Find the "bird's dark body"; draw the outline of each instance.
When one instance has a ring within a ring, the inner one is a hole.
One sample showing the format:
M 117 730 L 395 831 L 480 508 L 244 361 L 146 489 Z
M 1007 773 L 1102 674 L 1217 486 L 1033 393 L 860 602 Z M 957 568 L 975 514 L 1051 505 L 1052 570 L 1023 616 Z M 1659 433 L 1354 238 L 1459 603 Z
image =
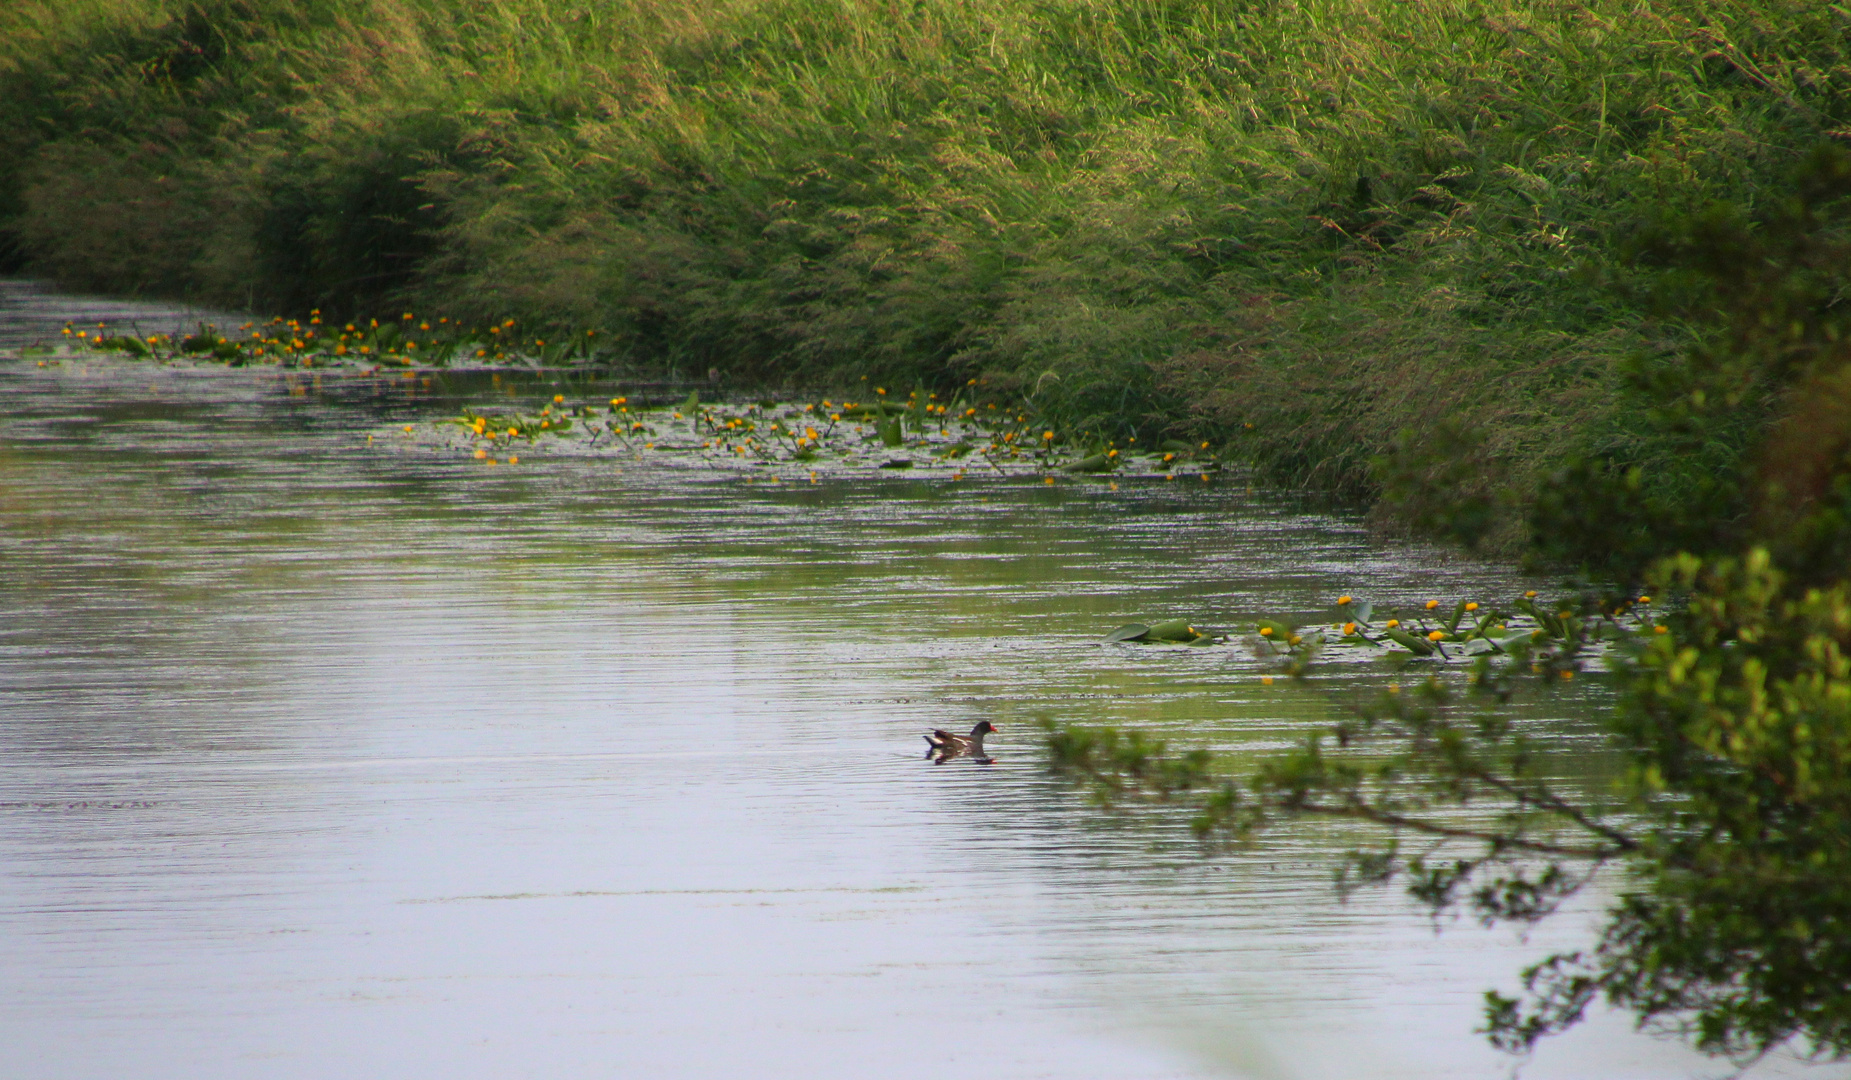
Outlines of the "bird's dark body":
M 985 736 L 997 730 L 989 720 L 980 720 L 973 728 L 969 735 L 961 735 L 942 729 L 937 729 L 922 737 L 929 743 L 928 758 L 938 754 L 938 763 L 960 756 L 970 756 L 982 759 L 984 752 L 983 742 Z

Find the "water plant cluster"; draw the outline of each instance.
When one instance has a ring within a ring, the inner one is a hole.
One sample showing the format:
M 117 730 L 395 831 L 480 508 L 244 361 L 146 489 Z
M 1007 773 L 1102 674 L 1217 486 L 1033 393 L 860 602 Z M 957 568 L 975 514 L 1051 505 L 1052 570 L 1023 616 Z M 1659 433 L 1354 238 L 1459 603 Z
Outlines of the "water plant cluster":
M 1503 607 L 1463 599 L 1448 607 L 1433 599 L 1415 608 L 1377 610 L 1373 604 L 1344 595 L 1337 602 L 1338 621 L 1327 626 L 1300 629 L 1288 621 L 1265 619 L 1255 625 L 1256 644 L 1263 656 L 1281 658 L 1287 671 L 1303 672 L 1321 647 L 1334 646 L 1383 651 L 1408 657 L 1450 660 L 1490 656 L 1521 659 L 1537 672 L 1548 670 L 1570 679 L 1585 658 L 1597 657 L 1608 646 L 1666 632 L 1667 628 L 1653 617 L 1650 595 L 1620 600 L 1591 593 L 1553 602 L 1540 601 L 1534 589 Z
M 974 383 L 944 399 L 920 388 L 901 400 L 883 387 L 873 387 L 874 401 L 826 398 L 810 401 L 703 401 L 698 390 L 677 404 L 650 403 L 621 394 L 606 401 L 572 400 L 560 393 L 536 410 L 470 408 L 436 425 L 454 432 L 460 446 L 482 461 L 519 463 L 518 448 L 551 447 L 579 452 L 604 450 L 699 463 L 808 469 L 811 479 L 832 466 L 871 466 L 884 469 L 949 468 L 957 480 L 973 469 L 1004 475 L 1062 472 L 1211 480 L 1224 466 L 1207 445 L 1138 447 L 1134 436 L 1123 445 L 1085 433 L 1062 433 L 1022 411 L 983 397 Z
M 703 401 L 695 390 L 679 407 L 620 395 L 605 402 L 567 401 L 563 394 L 535 409 L 471 408 L 441 423 L 464 429 L 476 458 L 501 464 L 499 453 L 517 443 L 532 447 L 542 438 L 569 440 L 586 448 L 677 454 L 762 465 L 856 461 L 887 450 L 882 467 L 901 469 L 940 463 L 985 469 L 998 475 L 1025 470 L 1077 474 L 1142 474 L 1209 481 L 1225 467 L 1211 443 L 1162 438 L 1141 444 L 1135 433 L 1112 439 L 1097 432 L 1060 430 L 1027 399 L 1000 400 L 974 377 L 943 395 L 918 386 L 903 398 L 882 386 L 871 387 L 864 400 L 823 398 L 805 403 L 750 399 L 743 402 Z M 520 337 L 513 319 L 473 329 L 445 316 L 432 320 L 403 312 L 398 322 L 326 323 L 317 309 L 301 320 L 279 318 L 227 328 L 201 323 L 191 334 L 143 334 L 101 323 L 83 327 L 68 323 L 61 334 L 69 347 L 164 363 L 193 362 L 239 366 L 265 364 L 284 368 L 342 367 L 417 373 L 440 368 L 600 369 L 595 330 L 566 334 L 564 341 Z
M 266 364 L 288 367 L 390 365 L 430 367 L 513 365 L 555 367 L 592 362 L 596 355 L 596 330 L 547 338 L 521 336 L 512 317 L 483 326 L 467 326 L 446 316 L 432 321 L 405 311 L 395 320 L 366 319 L 356 323 L 325 318 L 314 308 L 305 318 L 246 322 L 234 327 L 201 322 L 192 332 L 146 334 L 102 322 L 81 327 L 69 322 L 62 330 L 64 340 L 74 346 L 165 362 L 193 359 L 235 366 Z

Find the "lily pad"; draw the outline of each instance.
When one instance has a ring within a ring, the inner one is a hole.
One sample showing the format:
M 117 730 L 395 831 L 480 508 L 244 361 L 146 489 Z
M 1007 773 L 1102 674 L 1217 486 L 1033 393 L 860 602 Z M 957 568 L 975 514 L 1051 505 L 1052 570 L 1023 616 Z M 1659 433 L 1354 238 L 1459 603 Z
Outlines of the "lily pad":
M 1189 642 L 1203 635 L 1184 620 L 1177 619 L 1160 622 L 1149 627 L 1146 636 L 1146 640 L 1172 642 Z
M 1399 629 L 1390 628 L 1384 631 L 1385 635 L 1417 656 L 1431 656 L 1435 649 L 1431 643 L 1423 639 L 1415 637 Z
M 1097 473 L 1110 471 L 1113 466 L 1112 459 L 1105 454 L 1101 453 L 1061 465 L 1060 471 L 1072 473 Z
M 878 468 L 885 469 L 909 469 L 914 467 L 914 462 L 907 459 L 892 459 L 882 463 Z
M 1149 626 L 1134 623 L 1124 625 L 1113 630 L 1106 635 L 1103 640 L 1107 642 L 1143 641 L 1149 632 Z

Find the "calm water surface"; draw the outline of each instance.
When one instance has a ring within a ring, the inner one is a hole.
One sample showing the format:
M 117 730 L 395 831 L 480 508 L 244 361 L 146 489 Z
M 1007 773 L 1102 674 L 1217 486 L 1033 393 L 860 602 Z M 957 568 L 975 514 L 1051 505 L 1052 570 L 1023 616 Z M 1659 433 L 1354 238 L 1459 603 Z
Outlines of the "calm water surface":
M 1204 860 L 1172 829 L 1102 820 L 1040 770 L 1033 735 L 1038 718 L 1139 724 L 1226 746 L 1273 747 L 1389 673 L 1341 664 L 1315 689 L 1260 685 L 1256 663 L 1236 649 L 1098 648 L 1099 633 L 1130 618 L 1174 613 L 1225 626 L 1267 612 L 1317 613 L 1341 590 L 1390 599 L 1489 594 L 1520 584 L 1496 569 L 1373 539 L 1353 520 L 1233 486 L 992 483 L 878 475 L 801 486 L 626 460 L 529 456 L 494 470 L 398 432 L 481 387 L 113 363 L 18 360 L 17 348 L 70 315 L 18 285 L 1 291 L 0 494 L 0 1044 L 0 1075 L 23 1078 L 466 1077 L 1462 1078 L 1687 1077 L 1727 1071 L 1605 1017 L 1521 1063 L 1490 1052 L 1474 1034 L 1480 992 L 1580 929 L 1572 917 L 1530 939 L 1430 921 L 1392 894 L 1334 902 L 1327 876 L 1344 839 L 1307 830 L 1232 859 Z M 996 765 L 925 763 L 922 730 L 996 718 Z M 1596 684 L 1535 705 L 1531 721 L 1574 751 L 1603 692 Z M 1753 1076 L 1804 1075 L 1782 1060 Z

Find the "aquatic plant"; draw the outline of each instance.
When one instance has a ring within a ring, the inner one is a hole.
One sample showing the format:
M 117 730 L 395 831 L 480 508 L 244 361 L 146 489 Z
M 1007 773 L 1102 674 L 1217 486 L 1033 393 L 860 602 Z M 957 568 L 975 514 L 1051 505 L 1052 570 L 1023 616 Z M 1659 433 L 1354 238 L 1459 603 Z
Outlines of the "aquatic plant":
M 319 308 L 302 318 L 246 322 L 234 328 L 202 323 L 191 333 L 143 335 L 104 323 L 81 327 L 67 323 L 61 334 L 73 345 L 165 362 L 184 360 L 214 361 L 232 366 L 267 364 L 287 367 L 391 365 L 427 367 L 520 365 L 542 367 L 585 366 L 597 362 L 597 331 L 589 330 L 549 338 L 521 335 L 513 318 L 481 326 L 467 326 L 446 316 L 433 321 L 405 311 L 395 320 L 368 319 L 358 322 L 325 321 Z
M 1111 440 L 1091 431 L 1060 431 L 1026 399 L 998 400 L 978 378 L 943 394 L 918 387 L 903 398 L 881 386 L 871 388 L 872 400 L 702 402 L 697 390 L 677 409 L 613 397 L 604 416 L 596 403 L 581 401 L 568 406 L 563 395 L 533 411 L 470 410 L 440 423 L 460 426 L 491 445 L 467 447 L 485 460 L 496 440 L 563 436 L 579 427 L 587 445 L 665 452 L 707 451 L 760 464 L 796 463 L 861 456 L 875 443 L 882 449 L 923 451 L 932 463 L 976 463 L 998 474 L 1024 469 L 1079 474 L 1162 474 L 1167 479 L 1188 468 L 1206 482 L 1224 466 L 1209 442 L 1185 443 L 1171 438 L 1139 448 L 1137 436 Z M 104 323 L 65 326 L 62 337 L 71 348 L 157 362 L 400 371 L 409 376 L 437 369 L 478 370 L 517 369 L 609 372 L 595 330 L 563 332 L 550 339 L 522 335 L 512 317 L 482 327 L 403 311 L 396 321 L 325 322 L 319 309 L 303 318 L 244 323 L 232 329 L 202 323 L 191 334 L 140 334 Z M 908 457 L 887 459 L 889 468 L 912 467 L 920 462 Z
M 1192 646 L 1207 646 L 1226 639 L 1211 630 L 1200 628 L 1185 620 L 1171 619 L 1147 625 L 1138 623 L 1126 624 L 1108 632 L 1102 640 L 1106 643 L 1149 643 L 1178 644 Z
M 874 402 L 824 397 L 810 402 L 790 400 L 703 401 L 696 390 L 677 405 L 620 395 L 601 402 L 559 395 L 533 409 L 468 408 L 431 426 L 461 436 L 440 440 L 485 460 L 517 440 L 532 448 L 544 440 L 576 452 L 619 452 L 631 455 L 666 455 L 675 460 L 773 467 L 878 466 L 883 468 L 950 467 L 955 480 L 977 467 L 997 476 L 1065 472 L 1091 444 L 1067 438 L 1028 414 L 985 399 L 974 382 L 941 402 L 936 394 L 915 391 L 903 401 L 877 387 Z M 1142 453 L 1110 450 L 1113 475 L 1173 478 L 1178 452 L 1158 447 Z M 1190 464 L 1205 481 L 1221 467 L 1205 447 L 1192 447 Z M 98 348 L 122 349 L 112 338 Z

